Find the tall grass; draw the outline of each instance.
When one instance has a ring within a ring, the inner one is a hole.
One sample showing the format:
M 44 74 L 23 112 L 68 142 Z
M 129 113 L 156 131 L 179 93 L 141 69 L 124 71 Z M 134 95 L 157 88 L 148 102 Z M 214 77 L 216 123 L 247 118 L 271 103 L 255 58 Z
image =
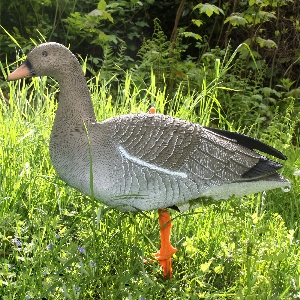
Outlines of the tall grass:
M 173 219 L 172 242 L 179 250 L 175 256 L 173 265 L 174 273 L 173 279 L 169 281 L 164 280 L 160 266 L 156 262 L 144 264 L 145 258 L 151 258 L 159 246 L 159 229 L 156 212 L 141 213 L 134 215 L 118 212 L 91 200 L 68 186 L 57 177 L 49 159 L 48 142 L 57 102 L 58 85 L 45 77 L 8 83 L 9 92 L 1 91 L 0 137 L 0 277 L 0 294 L 3 299 L 291 299 L 300 297 L 299 192 L 299 179 L 291 176 L 299 154 L 298 148 L 292 145 L 287 135 L 293 135 L 295 128 L 289 111 L 275 120 L 264 138 L 272 145 L 276 145 L 289 157 L 283 173 L 293 181 L 293 188 L 288 194 L 280 190 L 210 204 L 192 212 L 182 213 L 172 212 Z M 167 112 L 173 116 L 208 125 L 214 109 L 218 114 L 220 127 L 230 126 L 223 117 L 217 98 L 217 92 L 220 86 L 217 79 L 223 68 L 216 62 L 216 79 L 214 83 L 203 82 L 203 91 L 192 91 L 183 96 L 180 85 L 172 99 L 164 91 L 156 89 L 155 76 L 151 75 L 151 83 L 147 89 L 140 89 L 131 79 L 131 74 L 127 73 L 117 91 L 113 90 L 110 81 L 102 82 L 99 74 L 88 82 L 98 121 L 117 115 L 135 112 L 146 112 L 152 104 L 160 112 Z M 286 136 L 278 134 L 284 120 Z M 1 65 L 2 73 L 7 69 Z M 282 140 L 278 144 L 278 135 Z

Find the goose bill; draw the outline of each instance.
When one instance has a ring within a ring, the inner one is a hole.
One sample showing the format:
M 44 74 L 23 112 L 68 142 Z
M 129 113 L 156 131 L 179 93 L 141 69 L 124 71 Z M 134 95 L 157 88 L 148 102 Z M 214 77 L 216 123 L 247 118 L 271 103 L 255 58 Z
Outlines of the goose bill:
M 21 65 L 7 77 L 7 80 L 10 81 L 19 79 L 24 78 L 31 77 L 30 71 L 26 64 L 22 63 L 24 64 Z

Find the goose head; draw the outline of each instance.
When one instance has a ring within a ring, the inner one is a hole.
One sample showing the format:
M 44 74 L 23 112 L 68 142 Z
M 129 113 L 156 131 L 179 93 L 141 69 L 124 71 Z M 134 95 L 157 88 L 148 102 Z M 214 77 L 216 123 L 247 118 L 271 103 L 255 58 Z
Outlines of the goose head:
M 20 66 L 8 76 L 7 80 L 14 80 L 36 76 L 50 76 L 54 78 L 58 81 L 60 89 L 59 99 L 59 103 L 54 124 L 54 129 L 59 127 L 64 128 L 64 122 L 75 124 L 81 124 L 88 121 L 95 122 L 96 120 L 89 90 L 80 64 L 76 57 L 69 49 L 62 45 L 54 42 L 39 44 L 29 52 L 26 59 L 21 66 Z
M 78 72 L 82 73 L 80 65 L 77 59 L 73 53 L 69 49 L 62 45 L 54 42 L 50 42 L 41 44 L 32 49 L 28 54 L 26 59 L 20 67 L 13 72 L 8 76 L 7 80 L 16 80 L 22 78 L 26 78 L 36 76 L 49 76 L 53 77 L 58 80 L 69 77 L 73 74 L 78 74 Z

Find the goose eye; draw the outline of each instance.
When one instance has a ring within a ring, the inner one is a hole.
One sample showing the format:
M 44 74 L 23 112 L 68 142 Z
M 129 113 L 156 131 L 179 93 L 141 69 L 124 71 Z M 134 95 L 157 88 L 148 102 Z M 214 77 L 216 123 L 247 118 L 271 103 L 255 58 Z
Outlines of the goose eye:
M 42 56 L 46 57 L 48 55 L 47 51 L 43 51 L 42 54 Z

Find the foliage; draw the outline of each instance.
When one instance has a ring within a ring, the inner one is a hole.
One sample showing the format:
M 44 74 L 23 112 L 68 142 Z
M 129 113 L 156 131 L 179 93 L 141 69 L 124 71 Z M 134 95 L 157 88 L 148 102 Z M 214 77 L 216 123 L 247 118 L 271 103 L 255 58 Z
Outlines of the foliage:
M 238 52 L 229 68 L 223 74 L 221 79 L 223 88 L 218 92 L 218 98 L 224 114 L 230 122 L 242 113 L 245 117 L 241 126 L 249 126 L 255 121 L 267 126 L 274 115 L 277 106 L 283 111 L 288 104 L 286 97 L 300 98 L 299 75 L 296 69 L 300 62 L 298 57 L 299 29 L 297 18 L 299 11 L 294 1 L 262 1 L 234 2 L 234 6 L 230 6 L 228 2 L 195 4 L 183 0 L 175 5 L 173 1 L 114 1 L 58 2 L 37 0 L 33 3 L 26 0 L 18 3 L 1 4 L 3 10 L 1 23 L 4 29 L 0 35 L 1 46 L 6 50 L 1 52 L 1 61 L 5 59 L 3 55 L 8 54 L 10 62 L 14 60 L 16 43 L 20 44 L 17 57 L 31 48 L 33 44 L 48 40 L 54 40 L 67 44 L 71 43 L 71 51 L 80 52 L 82 58 L 87 61 L 87 76 L 95 76 L 100 70 L 102 80 L 111 82 L 115 94 L 118 89 L 117 85 L 124 81 L 124 77 L 129 69 L 135 70 L 132 79 L 139 88 L 147 89 L 151 81 L 151 68 L 155 77 L 158 88 L 166 87 L 165 94 L 173 96 L 178 87 L 187 95 L 193 91 L 200 91 L 206 87 L 202 85 L 205 80 L 211 81 L 215 75 L 217 61 L 227 61 L 232 54 L 232 49 L 238 48 Z M 150 16 L 160 16 L 161 12 L 167 15 L 158 19 Z M 236 111 L 231 108 L 238 106 L 244 109 Z M 293 33 L 293 40 L 289 39 L 290 29 Z M 5 85 L 0 78 L 0 86 Z M 11 22 L 17 15 L 19 19 Z M 294 14 L 289 14 L 292 7 Z M 237 103 L 242 96 L 242 103 Z M 300 106 L 297 100 L 294 105 Z M 174 26 L 174 17 L 177 10 Z
M 284 76 L 296 82 L 294 86 L 299 86 L 299 77 L 296 71 L 298 64 L 300 34 L 299 25 L 299 1 L 287 0 L 278 1 L 260 0 L 236 1 L 232 4 L 227 1 L 220 1 L 217 5 L 213 0 L 205 3 L 196 3 L 184 0 L 174 2 L 170 0 L 162 1 L 145 0 L 141 1 L 90 0 L 82 2 L 78 1 L 26 0 L 19 2 L 4 0 L 1 3 L 1 24 L 21 45 L 22 51 L 27 52 L 32 46 L 32 40 L 36 43 L 46 40 L 57 41 L 66 45 L 71 44 L 71 50 L 79 52 L 83 57 L 90 55 L 96 59 L 101 59 L 103 55 L 103 48 L 109 43 L 113 50 L 118 51 L 119 44 L 127 45 L 126 55 L 134 59 L 137 52 L 141 51 L 140 47 L 144 39 L 148 39 L 156 28 L 155 19 L 160 19 L 162 30 L 170 42 L 183 46 L 175 51 L 182 54 L 177 59 L 177 64 L 183 63 L 187 61 L 198 61 L 203 55 L 212 54 L 213 49 L 225 49 L 230 44 L 235 48 L 242 43 L 246 43 L 259 61 L 257 66 L 265 66 L 267 70 L 263 85 L 273 88 Z M 4 50 L 0 55 L 1 62 L 5 60 L 4 54 L 9 55 L 9 61 L 13 61 L 15 56 L 15 44 L 3 30 L 0 34 L 0 44 Z M 240 48 L 241 53 L 244 57 L 244 70 L 254 68 L 247 48 Z M 134 65 L 128 60 L 125 69 Z
M 66 45 L 71 44 L 73 50 L 77 49 L 83 56 L 90 54 L 97 57 L 101 57 L 101 46 L 108 42 L 116 45 L 119 41 L 126 41 L 129 51 L 136 51 L 138 42 L 142 37 L 144 29 L 150 25 L 145 20 L 144 10 L 154 1 L 149 0 L 141 1 L 118 1 L 90 0 L 82 2 L 74 0 L 72 1 L 58 1 L 50 0 L 46 1 L 36 0 L 33 2 L 30 0 L 25 0 L 21 2 L 13 2 L 5 0 L 1 2 L 1 25 L 13 35 L 21 46 L 22 50 L 26 53 L 32 46 L 32 42 L 37 43 L 41 42 L 41 35 L 48 41 L 56 41 Z M 9 55 L 13 60 L 15 44 L 8 37 L 5 33 L 1 32 L 0 37 L 1 46 L 6 49 L 5 53 Z M 3 53 L 0 58 L 4 60 Z

